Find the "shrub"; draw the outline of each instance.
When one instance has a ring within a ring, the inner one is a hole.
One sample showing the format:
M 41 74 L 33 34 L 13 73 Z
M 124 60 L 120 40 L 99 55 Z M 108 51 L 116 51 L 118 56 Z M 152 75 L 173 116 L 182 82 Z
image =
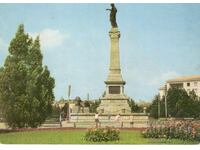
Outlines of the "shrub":
M 148 138 L 156 138 L 177 139 L 185 140 L 196 141 L 200 141 L 200 129 L 198 127 L 191 125 L 182 123 L 182 124 L 173 125 L 161 127 L 152 127 L 148 128 L 144 131 L 142 133 L 143 137 Z
M 94 128 L 88 129 L 86 133 L 84 138 L 86 141 L 99 142 L 106 141 L 104 142 L 111 141 L 115 141 L 119 140 L 119 133 L 120 133 L 118 129 L 115 129 L 107 127 L 105 128 Z

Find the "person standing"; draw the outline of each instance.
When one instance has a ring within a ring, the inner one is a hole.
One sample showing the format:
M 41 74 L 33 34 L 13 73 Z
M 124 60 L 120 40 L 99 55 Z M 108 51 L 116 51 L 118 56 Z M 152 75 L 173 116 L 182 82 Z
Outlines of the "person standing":
M 120 119 L 120 114 L 118 114 L 117 116 L 116 114 L 115 120 L 116 122 L 120 122 L 121 118 Z
M 122 122 L 120 114 L 118 114 L 117 116 L 116 114 L 115 121 L 120 123 L 121 129 L 123 126 L 123 122 Z
M 59 117 L 60 127 L 62 127 L 62 117 L 61 112 Z
M 95 113 L 95 118 L 96 128 L 100 127 L 99 126 L 99 114 L 97 113 Z

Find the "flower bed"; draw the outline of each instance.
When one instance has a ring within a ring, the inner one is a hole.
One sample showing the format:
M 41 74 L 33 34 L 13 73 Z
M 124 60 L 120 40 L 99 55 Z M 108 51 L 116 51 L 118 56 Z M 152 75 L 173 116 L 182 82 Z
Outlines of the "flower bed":
M 84 138 L 85 138 L 86 141 L 99 142 L 105 141 L 103 142 L 111 141 L 115 141 L 119 140 L 119 135 L 120 133 L 118 129 L 115 129 L 107 127 L 108 128 L 96 128 L 88 129 L 86 133 Z
M 200 128 L 196 126 L 191 124 L 181 122 L 183 123 L 179 124 L 174 124 L 165 126 L 153 127 L 148 128 L 144 131 L 142 133 L 143 137 L 148 138 L 156 138 L 177 139 L 185 140 L 196 141 L 200 141 Z

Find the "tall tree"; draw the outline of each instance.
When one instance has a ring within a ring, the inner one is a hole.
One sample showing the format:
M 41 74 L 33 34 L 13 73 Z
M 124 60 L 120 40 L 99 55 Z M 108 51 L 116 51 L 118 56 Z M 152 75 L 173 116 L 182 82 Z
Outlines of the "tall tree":
M 163 96 L 160 100 L 160 117 L 165 117 L 165 97 Z
M 164 117 L 165 115 L 165 109 L 164 98 L 160 98 L 160 95 L 155 95 L 154 100 L 153 98 L 152 104 L 151 104 L 149 109 L 150 111 L 150 116 L 156 118 L 160 117 Z M 160 109 L 157 108 L 160 107 Z M 158 112 L 159 111 L 161 112 Z
M 170 88 L 168 91 L 167 97 L 167 101 L 168 113 L 169 114 L 173 117 L 198 117 L 200 115 L 199 110 L 200 106 L 200 102 L 197 100 L 199 99 L 196 95 L 194 91 L 193 91 L 188 94 L 184 89 L 176 88 Z
M 170 88 L 168 91 L 167 98 L 166 96 L 167 100 L 168 114 L 173 117 L 182 117 L 185 110 L 185 106 L 187 105 L 189 97 L 187 93 L 184 89 L 176 88 Z M 186 113 L 184 115 L 188 116 L 186 114 Z
M 200 99 L 196 94 L 194 90 L 193 90 L 189 93 L 190 101 L 192 101 L 192 105 L 190 111 L 192 117 L 199 118 L 200 120 L 200 110 L 199 112 L 200 108 Z
M 51 105 L 54 99 L 53 89 L 54 87 L 54 79 L 51 77 L 47 67 L 42 67 L 42 56 L 40 48 L 39 36 L 34 42 L 24 31 L 24 26 L 20 25 L 15 36 L 11 42 L 9 48 L 9 54 L 6 59 L 4 65 L 0 70 L 0 100 L 3 105 L 3 114 L 5 119 L 10 127 L 14 128 L 31 127 L 36 127 L 42 124 L 51 111 L 52 107 Z
M 140 110 L 139 106 L 137 105 L 133 99 L 129 99 L 128 103 L 131 109 L 131 112 L 139 112 Z
M 97 111 L 97 107 L 100 105 L 101 101 L 99 100 L 95 100 L 95 101 L 91 103 L 90 108 L 89 108 L 91 113 L 96 113 Z
M 155 95 L 154 99 L 153 100 L 151 105 L 150 106 L 150 116 L 156 118 L 158 118 L 158 107 L 159 95 Z

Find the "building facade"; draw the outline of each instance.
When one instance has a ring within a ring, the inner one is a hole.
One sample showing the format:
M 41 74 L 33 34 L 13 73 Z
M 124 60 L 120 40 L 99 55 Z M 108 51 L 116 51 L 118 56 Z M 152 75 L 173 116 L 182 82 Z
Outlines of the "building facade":
M 159 88 L 159 93 L 160 97 L 166 96 L 165 95 L 167 90 L 172 87 L 182 88 L 185 89 L 188 94 L 189 94 L 190 91 L 194 91 L 199 98 L 200 96 L 200 75 L 194 75 L 190 76 L 185 76 L 172 79 L 171 79 L 165 82 L 167 83 L 163 86 L 164 87 Z

